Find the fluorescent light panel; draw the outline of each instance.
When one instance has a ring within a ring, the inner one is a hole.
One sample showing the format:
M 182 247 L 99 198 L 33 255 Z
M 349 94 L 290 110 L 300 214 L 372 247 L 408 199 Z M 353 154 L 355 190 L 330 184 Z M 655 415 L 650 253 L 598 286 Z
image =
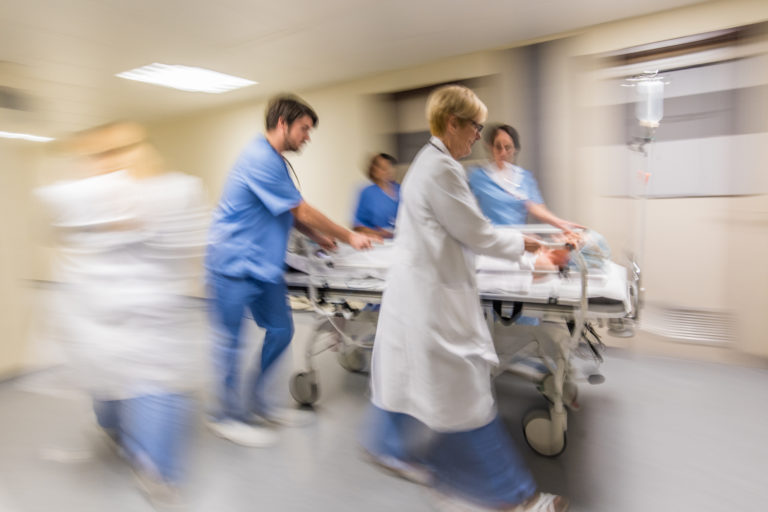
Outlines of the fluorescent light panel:
M 152 64 L 117 74 L 117 77 L 138 81 L 191 92 L 221 93 L 256 84 L 256 82 L 202 68 L 177 65 L 170 65 L 159 63 Z
M 37 142 L 48 142 L 54 140 L 53 138 L 28 134 L 11 132 L 0 131 L 0 138 L 18 139 Z

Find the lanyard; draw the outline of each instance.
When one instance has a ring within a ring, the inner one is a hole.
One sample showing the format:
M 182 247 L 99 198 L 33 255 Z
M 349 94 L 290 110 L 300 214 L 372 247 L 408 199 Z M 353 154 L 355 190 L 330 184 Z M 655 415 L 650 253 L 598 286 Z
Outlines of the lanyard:
M 430 140 L 429 139 L 428 144 L 429 144 L 436 148 L 440 152 L 445 154 L 445 151 L 440 147 Z
M 497 171 L 490 170 L 492 173 L 500 173 L 488 176 L 496 185 L 509 194 L 519 200 L 528 200 L 528 196 L 525 190 L 522 186 L 523 178 L 522 172 L 519 171 L 513 168 L 513 173 L 511 178 L 507 176 L 507 170 Z
M 286 173 L 288 173 L 288 167 L 291 170 L 296 180 L 298 185 L 298 189 L 301 190 L 301 186 L 299 178 L 289 160 L 282 155 L 280 155 L 285 163 L 287 164 L 286 169 Z M 290 173 L 289 175 L 288 174 L 290 180 Z

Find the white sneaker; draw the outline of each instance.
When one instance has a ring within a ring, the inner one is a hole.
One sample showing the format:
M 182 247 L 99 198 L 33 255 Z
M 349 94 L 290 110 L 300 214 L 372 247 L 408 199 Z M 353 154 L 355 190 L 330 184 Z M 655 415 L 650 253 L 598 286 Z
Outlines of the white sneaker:
M 569 504 L 568 500 L 560 496 L 547 493 L 537 493 L 535 496 L 523 504 L 519 505 L 511 510 L 511 512 L 564 512 L 569 508 Z
M 373 464 L 398 477 L 420 485 L 428 486 L 432 485 L 433 481 L 432 474 L 424 467 L 418 465 L 407 463 L 391 456 L 376 456 L 364 449 L 363 450 L 364 457 Z
M 270 423 L 285 427 L 304 427 L 316 422 L 316 415 L 313 411 L 291 408 L 278 407 L 272 409 L 266 414 L 256 415 L 258 418 Z
M 255 425 L 251 425 L 238 421 L 230 419 L 208 422 L 208 426 L 214 434 L 222 438 L 243 446 L 250 447 L 268 447 L 276 444 L 278 437 L 275 431 L 267 427 Z
M 186 504 L 183 499 L 179 488 L 157 478 L 149 472 L 134 467 L 134 474 L 138 485 L 141 491 L 156 510 L 160 511 L 171 510 L 180 510 L 186 508 Z
M 435 509 L 441 512 L 490 512 L 494 511 L 501 512 L 565 512 L 568 508 L 569 504 L 567 500 L 559 496 L 546 493 L 537 493 L 534 497 L 522 504 L 501 509 L 484 507 L 480 505 L 471 503 L 458 497 L 448 495 L 431 488 L 432 503 Z
M 493 509 L 485 508 L 453 496 L 450 496 L 434 489 L 430 489 L 431 502 L 434 509 L 439 512 L 493 512 Z

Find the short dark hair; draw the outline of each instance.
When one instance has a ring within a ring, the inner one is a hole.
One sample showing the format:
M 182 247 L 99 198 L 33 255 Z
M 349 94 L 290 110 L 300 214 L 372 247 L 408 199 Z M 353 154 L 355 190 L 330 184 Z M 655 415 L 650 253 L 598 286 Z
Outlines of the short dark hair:
M 390 162 L 394 166 L 398 161 L 391 155 L 382 152 L 374 155 L 371 159 L 368 168 L 367 174 L 369 179 L 373 180 L 373 169 L 376 164 L 377 160 L 381 158 Z
M 502 131 L 506 133 L 510 136 L 517 151 L 521 149 L 519 134 L 515 128 L 509 125 L 503 124 L 496 124 L 486 128 L 486 143 L 490 146 L 492 146 L 499 132 Z
M 305 102 L 297 96 L 290 94 L 282 94 L 272 98 L 268 103 L 266 115 L 266 129 L 271 130 L 276 127 L 280 118 L 283 118 L 289 126 L 298 119 L 304 116 L 309 116 L 313 122 L 313 127 L 317 127 L 318 121 L 318 117 L 314 110 Z

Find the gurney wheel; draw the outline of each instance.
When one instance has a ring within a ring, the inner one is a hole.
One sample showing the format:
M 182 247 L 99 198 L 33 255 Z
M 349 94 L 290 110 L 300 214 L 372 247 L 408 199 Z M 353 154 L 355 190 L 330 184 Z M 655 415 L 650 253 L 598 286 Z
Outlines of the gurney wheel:
M 349 372 L 366 372 L 368 364 L 368 359 L 366 351 L 357 347 L 343 347 L 338 353 L 337 357 L 340 365 Z
M 565 450 L 566 444 L 566 436 L 564 430 L 556 431 L 548 411 L 542 410 L 534 410 L 526 415 L 523 421 L 524 435 L 527 443 L 534 451 L 543 456 L 551 457 L 555 457 L 559 455 Z
M 314 404 L 319 399 L 319 390 L 315 373 L 313 370 L 308 372 L 301 372 L 294 374 L 291 379 L 289 388 L 292 396 L 299 404 L 309 406 Z

